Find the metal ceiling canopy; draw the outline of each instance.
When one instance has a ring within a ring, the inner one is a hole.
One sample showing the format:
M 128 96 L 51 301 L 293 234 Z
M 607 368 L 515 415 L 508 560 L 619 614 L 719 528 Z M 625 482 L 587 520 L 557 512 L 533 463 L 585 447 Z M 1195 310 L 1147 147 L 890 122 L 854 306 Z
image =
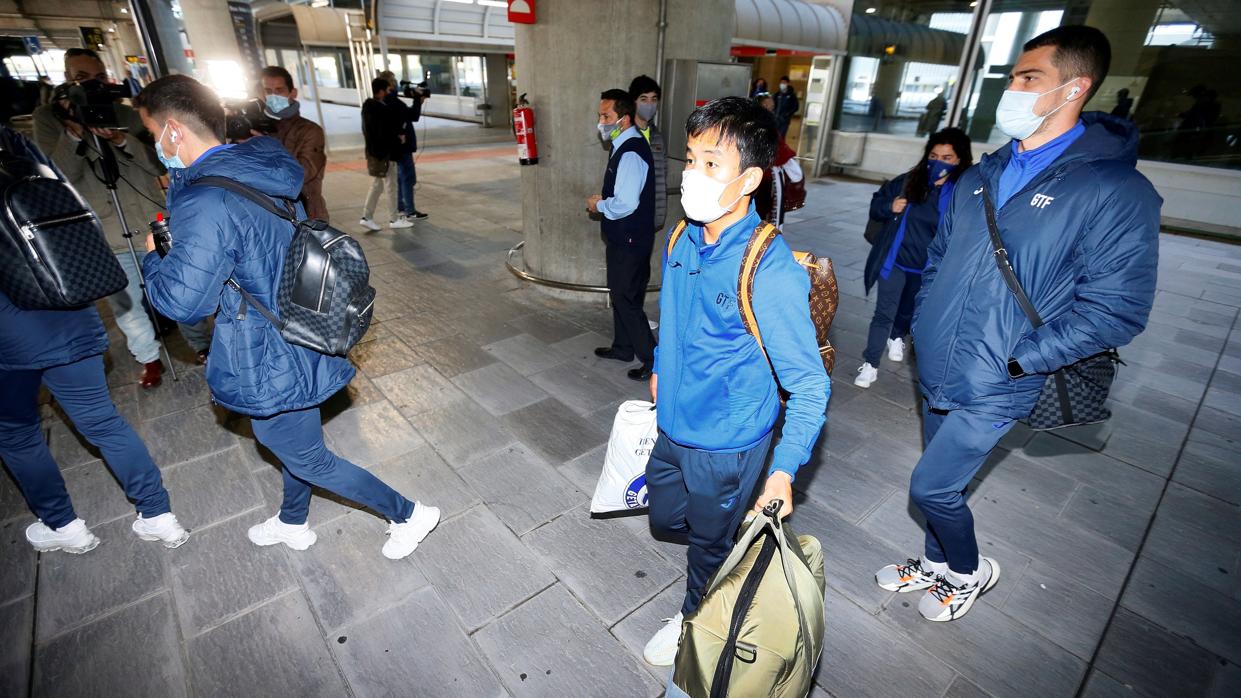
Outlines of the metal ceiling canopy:
M 779 49 L 810 52 L 817 54 L 842 54 L 847 50 L 849 34 L 849 14 L 832 5 L 807 2 L 803 0 L 736 0 L 735 26 L 732 41 L 732 45 L 756 46 L 769 49 Z

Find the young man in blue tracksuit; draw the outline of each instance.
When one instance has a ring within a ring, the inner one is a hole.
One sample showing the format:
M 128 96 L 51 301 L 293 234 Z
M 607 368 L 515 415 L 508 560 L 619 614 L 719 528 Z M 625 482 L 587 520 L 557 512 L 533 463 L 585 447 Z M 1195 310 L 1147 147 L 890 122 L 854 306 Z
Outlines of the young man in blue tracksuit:
M 128 422 L 119 413 L 109 394 L 102 355 L 108 346 L 107 332 L 94 305 L 72 310 L 23 310 L 15 306 L 4 293 L 0 293 L 0 430 L 0 456 L 38 520 L 27 527 L 24 535 L 37 551 L 89 552 L 101 542 L 74 509 L 61 472 L 46 443 L 38 398 L 40 386 L 48 388 L 77 430 L 96 448 L 139 512 L 131 527 L 137 536 L 175 548 L 185 542 L 189 535 L 171 512 L 169 495 L 149 451 Z M 21 134 L 0 125 L 0 151 L 39 162 L 60 177 L 51 161 Z
M 682 181 L 682 205 L 690 222 L 665 258 L 660 304 L 661 329 L 651 386 L 660 432 L 646 469 L 651 527 L 657 532 L 688 537 L 687 590 L 680 611 L 646 644 L 644 656 L 652 665 L 670 665 L 675 658 L 682 620 L 699 606 L 707 581 L 727 556 L 767 459 L 780 406 L 779 386 L 789 393 L 783 429 L 754 510 L 761 510 L 770 500 L 782 500 L 781 517 L 792 513 L 792 483 L 799 467 L 807 461 L 822 426 L 830 388 L 808 309 L 810 280 L 778 235 L 760 261 L 754 281 L 752 307 L 767 355 L 745 328 L 737 300 L 743 252 L 761 221 L 750 199 L 776 155 L 777 126 L 771 113 L 744 97 L 715 100 L 695 110 L 687 122 L 687 159 Z
M 900 592 L 928 589 L 918 608 L 927 620 L 948 621 L 961 617 L 1000 578 L 999 562 L 979 555 L 972 515 L 964 499 L 965 488 L 1013 422 L 1030 414 L 1048 374 L 1076 361 L 1128 343 L 1144 329 L 1155 292 L 1161 200 L 1150 183 L 1136 171 L 1138 131 L 1131 123 L 1099 112 L 1081 112 L 1106 75 L 1110 58 L 1109 42 L 1098 29 L 1064 25 L 1030 40 L 1013 69 L 1009 87 L 997 107 L 997 127 L 1014 140 L 962 175 L 930 252 L 912 328 L 923 401 L 925 451 L 912 474 L 910 496 L 928 521 L 923 556 L 878 570 L 875 581 L 883 588 Z M 1046 324 L 1035 331 L 1005 283 L 997 266 L 985 217 L 983 196 L 993 199 L 999 230 L 1016 275 Z
M 312 484 L 357 502 L 383 515 L 390 523 L 382 554 L 392 560 L 408 556 L 439 521 L 439 509 L 410 501 L 369 472 L 329 451 L 324 443 L 318 406 L 349 383 L 356 371 L 349 360 L 288 343 L 262 313 L 242 301 L 240 292 L 225 282 L 233 281 L 274 312 L 282 265 L 293 234 L 293 226 L 236 192 L 194 182 L 205 176 L 224 176 L 275 198 L 294 201 L 302 187 L 303 168 L 275 139 L 260 136 L 235 145 L 223 145 L 225 118 L 217 98 L 211 90 L 188 76 L 172 75 L 149 84 L 134 102 L 146 126 L 156 135 L 156 150 L 169 172 L 168 204 L 173 238 L 172 250 L 161 260 L 148 235 L 144 268 L 152 305 L 169 318 L 196 320 L 216 313 L 216 328 L 205 374 L 214 403 L 249 416 L 255 437 L 283 463 L 284 495 L 279 514 L 248 529 L 249 540 L 259 546 L 280 544 L 303 551 L 318 539 L 307 523 Z M 300 202 L 295 208 L 298 219 L 306 217 Z

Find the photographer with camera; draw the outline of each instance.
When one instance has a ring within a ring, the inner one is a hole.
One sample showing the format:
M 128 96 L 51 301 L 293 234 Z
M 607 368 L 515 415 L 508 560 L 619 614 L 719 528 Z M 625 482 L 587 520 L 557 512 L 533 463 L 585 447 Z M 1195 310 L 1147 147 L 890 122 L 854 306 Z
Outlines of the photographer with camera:
M 259 87 L 262 93 L 266 114 L 275 120 L 275 130 L 272 134 L 301 165 L 304 173 L 301 195 L 308 217 L 329 221 L 329 213 L 321 190 L 326 163 L 325 146 L 325 134 L 322 127 L 300 115 L 300 107 L 292 77 L 288 71 L 278 66 L 268 66 L 261 71 Z
M 108 234 L 108 240 L 130 282 L 126 289 L 108 298 L 132 356 L 145 367 L 139 382 L 144 389 L 160 385 L 163 371 L 155 329 L 143 306 L 139 274 L 104 178 L 104 158 L 114 159 L 119 176 L 115 191 L 126 220 L 136 225 L 151 220 L 162 210 L 163 193 L 156 180 L 165 173 L 156 156 L 151 137 L 132 108 L 115 102 L 124 96 L 124 88 L 111 82 L 101 59 L 93 50 L 73 48 L 65 52 L 66 83 L 57 88 L 52 102 L 33 111 L 35 139 L 39 148 L 50 156 L 65 177 L 90 205 Z M 181 325 L 182 334 L 203 363 L 210 344 L 210 327 L 205 322 L 194 325 Z
M 383 102 L 392 109 L 401 123 L 400 144 L 394 156 L 397 168 L 398 207 L 407 219 L 426 219 L 428 214 L 418 211 L 415 207 L 414 189 L 416 182 L 414 154 L 417 150 L 416 128 L 413 123 L 420 120 L 423 102 L 430 97 L 425 83 L 415 85 L 408 81 L 400 81 L 399 85 L 403 90 L 403 96 L 412 100 L 412 106 L 406 105 L 399 93 L 397 80 L 393 71 L 383 71 L 378 76 L 388 81 L 390 88 Z

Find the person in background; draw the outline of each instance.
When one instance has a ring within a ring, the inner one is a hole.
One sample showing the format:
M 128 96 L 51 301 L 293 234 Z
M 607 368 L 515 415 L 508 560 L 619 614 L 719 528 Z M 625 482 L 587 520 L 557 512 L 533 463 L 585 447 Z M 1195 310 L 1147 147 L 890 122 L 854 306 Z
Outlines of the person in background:
M 109 394 L 102 356 L 108 345 L 107 333 L 94 304 L 75 310 L 20 310 L 0 291 L 0 392 L 0 458 L 12 475 L 33 514 L 39 519 L 25 529 L 26 540 L 39 552 L 87 553 L 101 542 L 75 510 L 59 467 L 50 452 L 43 428 L 39 400 L 40 386 L 47 388 L 79 433 L 102 453 L 104 461 L 139 513 L 130 527 L 139 538 L 176 548 L 190 536 L 171 512 L 169 496 L 159 470 L 142 440 L 118 411 Z M 0 125 L 0 147 L 7 153 L 37 161 L 59 176 L 52 162 L 21 134 Z
M 297 100 L 298 92 L 294 86 L 291 74 L 280 66 L 267 66 L 261 70 L 259 85 L 268 115 L 277 120 L 274 136 L 299 163 L 303 170 L 303 183 L 300 196 L 309 218 L 329 221 L 329 213 L 322 191 L 326 162 L 324 128 L 300 115 L 300 104 Z
M 800 110 L 800 103 L 795 91 L 787 75 L 780 78 L 778 90 L 774 95 L 775 103 L 775 116 L 777 121 L 779 136 L 786 137 L 792 118 Z
M 1134 101 L 1130 96 L 1130 90 L 1127 88 L 1121 88 L 1117 93 L 1117 105 L 1111 110 L 1111 115 L 1123 119 L 1128 119 L 1133 105 Z
M 158 213 L 164 213 L 164 194 L 157 181 L 165 172 L 151 144 L 152 138 L 133 109 L 123 104 L 113 104 L 120 128 L 85 127 L 62 85 L 53 103 L 36 108 L 33 114 L 35 140 L 41 150 L 52 158 L 66 179 L 85 200 L 99 218 L 111 247 L 129 280 L 128 287 L 108 298 L 131 355 L 143 368 L 139 381 L 141 388 L 154 388 L 162 382 L 163 367 L 155 328 L 144 307 L 139 275 L 109 192 L 101 180 L 101 152 L 96 149 L 95 135 L 99 135 L 99 144 L 110 150 L 115 159 L 121 179 L 116 184 L 117 198 L 130 228 L 145 229 Z M 95 51 L 74 48 L 65 52 L 64 60 L 67 80 L 72 83 L 111 83 L 103 62 Z M 180 325 L 180 331 L 197 356 L 198 364 L 205 364 L 211 340 L 210 324 L 206 320 L 194 325 Z
M 973 163 L 970 138 L 958 128 L 947 128 L 930 136 L 925 145 L 922 157 L 912 169 L 884 184 L 872 197 L 870 218 L 886 224 L 869 253 L 864 269 L 864 283 L 867 294 L 877 282 L 878 292 L 862 364 L 854 381 L 855 386 L 867 388 L 877 380 L 880 358 L 885 349 L 890 362 L 903 362 L 905 354 L 905 337 L 909 331 L 929 247 L 951 200 L 956 181 Z
M 359 225 L 372 232 L 381 230 L 381 226 L 373 221 L 373 216 L 380 194 L 387 188 L 390 216 L 389 227 L 393 229 L 411 228 L 414 223 L 400 213 L 398 198 L 398 169 L 393 161 L 400 156 L 400 138 L 402 129 L 399 115 L 384 102 L 392 86 L 386 79 L 377 77 L 371 83 L 373 97 L 366 100 L 362 108 L 362 123 L 368 171 L 372 179 Z
M 628 93 L 635 104 L 634 124 L 649 144 L 651 152 L 655 191 L 655 202 L 654 225 L 657 235 L 665 227 L 667 208 L 667 165 L 664 136 L 654 123 L 661 96 L 660 86 L 650 76 L 640 75 L 630 82 Z
M 606 277 L 612 305 L 614 328 L 612 346 L 595 348 L 595 356 L 629 363 L 637 358 L 642 366 L 628 370 L 627 375 L 631 380 L 644 381 L 649 379 L 654 358 L 655 340 L 644 309 L 646 287 L 650 277 L 650 261 L 655 235 L 654 219 L 656 195 L 651 148 L 634 125 L 635 105 L 626 90 L 610 89 L 601 94 L 598 112 L 597 130 L 600 139 L 610 144 L 610 152 L 600 193 L 587 198 L 586 207 L 589 212 L 601 215 L 601 227 L 606 245 Z
M 756 77 L 751 83 L 749 96 L 752 98 L 769 93 L 767 81 L 761 77 Z
M 942 91 L 934 96 L 927 104 L 924 113 L 919 119 L 918 125 L 916 131 L 917 137 L 923 137 L 930 133 L 934 133 L 938 128 L 939 124 L 943 117 L 947 104 Z
M 774 185 L 776 178 L 786 173 L 790 182 L 801 182 L 805 175 L 796 159 L 796 153 L 787 143 L 784 137 L 778 134 L 778 144 L 773 166 L 765 172 L 763 182 L 753 195 L 756 208 L 761 218 L 781 227 L 784 221 L 785 212 L 781 200 L 777 200 Z M 756 103 L 769 112 L 775 113 L 775 100 L 771 95 L 764 93 L 755 98 Z
M 383 71 L 378 76 L 389 81 L 390 89 L 383 102 L 392 109 L 401 123 L 401 143 L 397 150 L 397 170 L 398 206 L 407 219 L 417 220 L 427 218 L 428 214 L 415 209 L 415 194 L 416 174 L 414 154 L 417 150 L 417 141 L 415 123 L 420 120 L 426 93 L 421 90 L 415 90 L 411 105 L 407 105 L 399 94 L 397 78 L 392 71 Z

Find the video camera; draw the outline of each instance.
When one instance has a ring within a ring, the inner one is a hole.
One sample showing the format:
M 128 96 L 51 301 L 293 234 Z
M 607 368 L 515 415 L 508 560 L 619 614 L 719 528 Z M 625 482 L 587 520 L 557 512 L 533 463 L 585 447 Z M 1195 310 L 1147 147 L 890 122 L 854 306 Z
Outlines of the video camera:
M 251 99 L 242 101 L 226 102 L 224 106 L 226 117 L 226 138 L 230 141 L 243 140 L 252 136 L 254 131 L 264 134 L 270 134 L 275 133 L 278 120 L 270 116 L 266 111 L 264 100 Z
M 425 80 L 416 84 L 411 81 L 402 80 L 399 85 L 402 89 L 402 96 L 412 99 L 428 99 L 431 95 L 428 84 Z
M 106 128 L 121 128 L 115 107 L 115 102 L 130 95 L 124 85 L 106 83 L 98 80 L 65 83 L 54 89 L 53 96 L 53 103 L 58 116 L 64 120 L 73 121 L 87 127 Z M 60 103 L 67 100 L 70 104 L 66 110 Z

